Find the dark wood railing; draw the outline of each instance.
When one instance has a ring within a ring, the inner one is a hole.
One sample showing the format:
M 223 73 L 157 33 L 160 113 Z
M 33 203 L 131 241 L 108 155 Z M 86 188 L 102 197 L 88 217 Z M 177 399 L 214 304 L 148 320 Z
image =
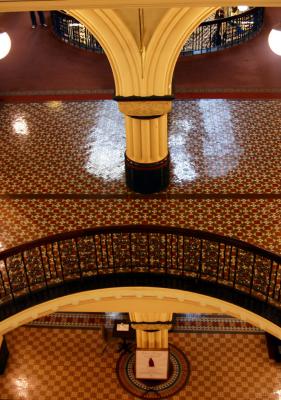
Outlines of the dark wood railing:
M 256 35 L 261 30 L 263 23 L 264 9 L 256 7 L 238 15 L 225 18 L 206 21 L 200 24 L 196 30 L 191 35 L 181 51 L 181 55 L 190 55 L 203 54 L 220 50 L 234 46 L 244 42 Z
M 87 50 L 93 51 L 97 53 L 104 53 L 103 49 L 99 43 L 86 27 L 74 18 L 63 11 L 52 11 L 51 13 L 52 29 L 55 35 L 61 40 L 69 44 L 82 49 Z
M 263 8 L 253 8 L 245 12 L 231 17 L 206 21 L 199 25 L 197 29 L 192 34 L 185 44 L 180 55 L 192 55 L 212 52 L 237 45 L 249 39 L 255 35 L 261 30 L 263 23 Z M 74 18 L 62 11 L 52 11 L 51 15 L 53 31 L 58 38 L 63 41 L 74 46 L 99 53 L 103 53 L 102 47 L 92 34 L 88 31 L 86 27 Z
M 169 227 L 133 225 L 95 228 L 60 234 L 18 246 L 0 253 L 0 320 L 32 305 L 67 294 L 97 288 L 117 286 L 151 286 L 170 287 L 207 294 L 233 302 L 258 313 L 279 324 L 281 303 L 281 256 L 235 239 L 201 231 Z

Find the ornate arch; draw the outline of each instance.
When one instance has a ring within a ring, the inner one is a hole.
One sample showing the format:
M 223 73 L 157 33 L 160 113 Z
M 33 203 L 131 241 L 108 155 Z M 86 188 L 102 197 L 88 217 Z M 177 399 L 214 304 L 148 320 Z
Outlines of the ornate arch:
M 168 11 L 157 28 L 149 45 L 146 54 L 147 58 L 146 62 L 147 68 L 147 87 L 146 91 L 152 94 L 163 95 L 171 94 L 172 88 L 171 86 L 174 69 L 181 50 L 184 44 L 187 39 L 201 22 L 212 12 L 217 8 L 214 7 L 198 7 L 194 8 L 173 8 Z
M 281 339 L 281 327 L 258 315 L 246 309 L 228 302 L 209 296 L 191 292 L 175 289 L 155 287 L 116 287 L 112 288 L 100 289 L 77 293 L 61 297 L 36 305 L 18 313 L 0 322 L 0 336 L 18 327 L 38 318 L 58 311 L 99 312 L 154 312 L 159 313 L 163 312 L 180 313 L 220 313 L 227 314 L 245 321 Z
M 109 60 L 113 72 L 115 83 L 115 91 L 116 95 L 125 96 L 150 96 L 155 95 L 162 96 L 171 94 L 172 88 L 172 79 L 174 70 L 180 51 L 189 35 L 193 32 L 197 25 L 209 15 L 216 8 L 212 7 L 197 7 L 195 8 L 176 8 L 168 9 L 164 16 L 154 30 L 152 36 L 148 43 L 147 47 L 140 51 L 138 44 L 138 38 L 135 38 L 122 19 L 114 10 L 105 9 L 103 10 L 68 10 L 69 13 L 84 24 L 94 35 L 102 46 Z M 146 25 L 151 21 L 145 21 Z
M 103 48 L 108 58 L 112 69 L 115 82 L 115 91 L 116 95 L 128 96 L 140 93 L 140 88 L 141 82 L 139 78 L 141 73 L 141 64 L 138 56 L 139 50 L 135 40 L 132 34 L 120 17 L 116 13 L 114 10 L 106 9 L 97 9 L 91 10 L 87 9 L 85 10 L 67 10 L 68 13 L 85 25 L 90 32 L 92 32 Z

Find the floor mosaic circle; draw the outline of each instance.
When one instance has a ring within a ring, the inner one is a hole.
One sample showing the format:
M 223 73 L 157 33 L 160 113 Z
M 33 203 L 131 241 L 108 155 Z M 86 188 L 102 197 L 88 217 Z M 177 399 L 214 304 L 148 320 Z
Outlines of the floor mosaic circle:
M 131 394 L 140 399 L 165 399 L 174 395 L 186 386 L 188 382 L 190 374 L 190 364 L 185 354 L 180 349 L 173 345 L 169 345 L 169 367 L 168 378 L 166 381 L 154 380 L 140 380 L 135 377 L 135 351 L 121 354 L 117 362 L 116 369 L 117 375 L 122 386 Z

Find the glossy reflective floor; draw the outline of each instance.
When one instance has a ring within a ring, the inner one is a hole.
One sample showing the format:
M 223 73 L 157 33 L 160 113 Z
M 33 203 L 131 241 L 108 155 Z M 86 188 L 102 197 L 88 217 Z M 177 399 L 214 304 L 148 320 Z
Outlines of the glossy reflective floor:
M 126 188 L 124 180 L 124 155 L 125 147 L 124 124 L 115 102 L 109 101 L 85 102 L 57 102 L 15 104 L 0 104 L 0 141 L 1 147 L 0 170 L 0 236 L 1 250 L 18 244 L 55 233 L 76 229 L 103 225 L 136 223 L 172 225 L 205 230 L 235 237 L 259 245 L 276 252 L 281 252 L 281 151 L 280 130 L 281 100 L 260 101 L 218 100 L 202 100 L 175 101 L 169 122 L 169 144 L 171 156 L 171 183 L 167 191 L 146 197 L 132 192 Z
M 116 342 L 111 342 L 102 355 L 103 343 L 99 331 L 84 329 L 56 329 L 21 327 L 7 334 L 7 342 L 11 353 L 5 374 L 0 377 L 0 400 L 110 400 L 129 400 L 135 399 L 120 386 L 115 372 L 116 362 L 119 356 Z M 191 373 L 188 385 L 180 392 L 171 398 L 175 400 L 237 400 L 279 400 L 281 396 L 281 369 L 279 365 L 269 360 L 267 352 L 264 334 L 198 333 L 169 333 L 170 342 L 185 352 L 190 363 Z

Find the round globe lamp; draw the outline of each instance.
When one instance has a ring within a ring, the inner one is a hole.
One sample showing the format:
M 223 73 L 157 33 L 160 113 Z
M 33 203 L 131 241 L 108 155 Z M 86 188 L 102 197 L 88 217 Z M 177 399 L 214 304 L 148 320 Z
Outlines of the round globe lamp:
M 281 56 L 281 24 L 277 24 L 279 25 L 274 26 L 271 31 L 268 38 L 268 41 L 270 49 L 276 54 L 280 56 Z
M 0 60 L 6 57 L 8 54 L 11 48 L 11 40 L 7 32 L 4 32 L 0 30 Z

